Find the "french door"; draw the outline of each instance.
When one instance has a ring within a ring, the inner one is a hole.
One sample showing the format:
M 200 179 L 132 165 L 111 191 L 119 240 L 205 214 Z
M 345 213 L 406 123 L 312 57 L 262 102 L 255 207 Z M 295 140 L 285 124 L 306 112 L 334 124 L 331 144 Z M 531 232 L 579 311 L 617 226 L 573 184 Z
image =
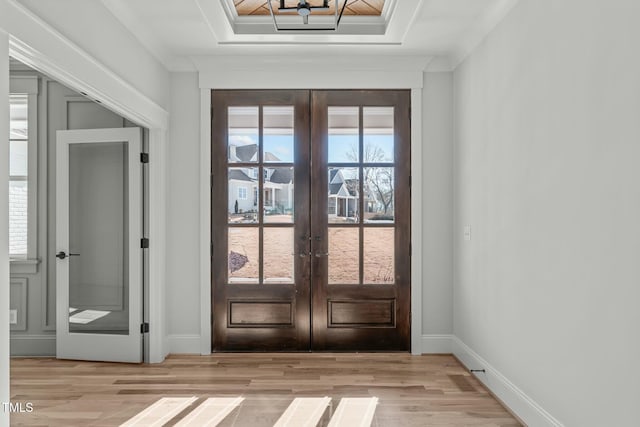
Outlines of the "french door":
M 308 351 L 409 350 L 410 340 L 410 154 L 410 91 L 212 91 L 212 263 L 213 351 Z

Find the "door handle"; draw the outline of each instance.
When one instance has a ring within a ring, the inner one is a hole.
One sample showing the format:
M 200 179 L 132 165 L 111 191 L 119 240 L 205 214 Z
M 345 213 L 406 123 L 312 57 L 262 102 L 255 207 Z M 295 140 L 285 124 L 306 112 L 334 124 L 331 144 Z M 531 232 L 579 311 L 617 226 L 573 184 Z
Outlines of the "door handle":
M 68 257 L 75 256 L 80 256 L 80 254 L 76 254 L 72 253 L 67 254 L 63 251 L 61 251 L 55 255 L 56 257 L 57 258 L 63 260 Z
M 322 253 L 317 253 L 316 251 L 315 256 L 316 257 L 318 258 L 323 257 L 328 257 L 329 255 L 329 253 L 328 252 Z
M 305 258 L 313 254 L 309 253 L 301 252 L 297 254 L 296 253 L 292 253 L 293 256 L 297 255 L 301 258 Z

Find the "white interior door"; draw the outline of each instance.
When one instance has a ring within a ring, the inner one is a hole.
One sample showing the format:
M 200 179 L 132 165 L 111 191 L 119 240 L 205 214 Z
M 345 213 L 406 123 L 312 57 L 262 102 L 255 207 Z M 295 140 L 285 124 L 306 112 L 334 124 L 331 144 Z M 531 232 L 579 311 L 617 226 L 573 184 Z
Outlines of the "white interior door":
M 142 167 L 140 160 L 142 130 L 138 128 L 117 128 L 110 129 L 70 130 L 57 132 L 56 188 L 56 316 L 57 332 L 56 339 L 57 357 L 64 359 L 94 360 L 138 363 L 142 361 L 142 254 L 141 244 L 142 230 Z

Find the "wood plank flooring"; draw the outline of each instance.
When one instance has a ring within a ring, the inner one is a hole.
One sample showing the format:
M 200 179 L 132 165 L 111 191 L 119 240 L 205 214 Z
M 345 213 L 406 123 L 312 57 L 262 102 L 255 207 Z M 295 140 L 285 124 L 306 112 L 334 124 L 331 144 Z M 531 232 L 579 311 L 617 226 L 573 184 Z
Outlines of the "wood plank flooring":
M 455 358 L 449 355 L 412 356 L 404 353 L 377 353 L 337 354 L 317 353 L 253 354 L 216 354 L 208 356 L 179 355 L 170 357 L 162 364 L 144 365 L 67 361 L 51 359 L 12 359 L 11 364 L 11 402 L 32 402 L 34 409 L 32 413 L 11 414 L 11 426 L 119 426 L 163 397 L 197 397 L 196 402 L 165 424 L 174 425 L 208 398 L 241 396 L 245 399 L 218 425 L 261 427 L 274 425 L 296 397 L 330 397 L 332 401 L 318 425 L 326 426 L 342 398 L 375 397 L 379 399 L 371 425 L 376 427 L 397 426 L 521 426 L 519 422 L 506 411 Z

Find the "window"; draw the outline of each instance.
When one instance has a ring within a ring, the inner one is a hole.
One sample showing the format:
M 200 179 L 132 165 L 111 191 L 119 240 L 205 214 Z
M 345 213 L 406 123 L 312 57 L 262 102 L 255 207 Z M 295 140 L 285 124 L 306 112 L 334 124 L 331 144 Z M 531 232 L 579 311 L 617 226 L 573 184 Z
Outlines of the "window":
M 245 187 L 239 187 L 238 190 L 238 199 L 242 200 L 246 200 L 247 198 L 247 188 Z
M 9 199 L 9 252 L 12 263 L 12 272 L 19 272 L 24 273 L 35 272 L 37 261 L 36 233 L 37 213 L 37 105 L 38 77 L 26 76 L 12 77 L 11 76 L 9 147 L 10 154 Z
M 9 191 L 9 253 L 13 256 L 26 257 L 28 248 L 28 111 L 28 99 L 26 95 L 10 95 L 10 168 Z

